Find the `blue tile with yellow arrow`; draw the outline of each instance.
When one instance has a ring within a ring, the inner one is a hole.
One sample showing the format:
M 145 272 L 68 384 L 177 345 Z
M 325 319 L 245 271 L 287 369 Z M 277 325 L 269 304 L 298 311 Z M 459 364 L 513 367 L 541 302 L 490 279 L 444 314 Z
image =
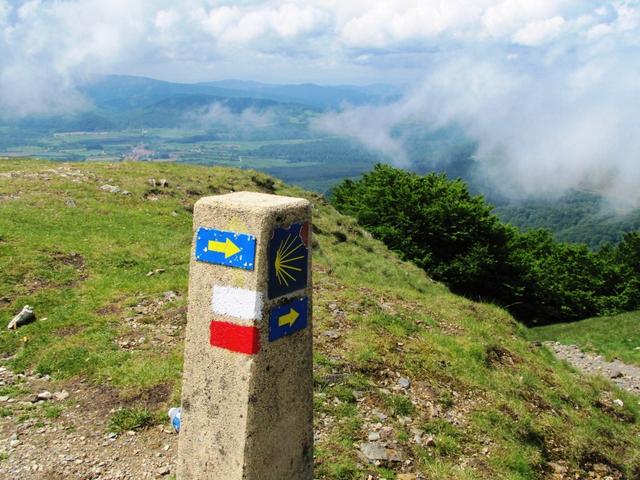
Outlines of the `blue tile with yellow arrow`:
M 270 311 L 269 322 L 269 341 L 271 342 L 292 334 L 307 327 L 308 323 L 308 313 L 309 303 L 307 297 L 303 297 L 276 307 Z
M 201 227 L 197 230 L 195 256 L 198 261 L 217 264 L 249 270 L 254 270 L 256 237 L 253 235 L 235 232 L 225 231 Z

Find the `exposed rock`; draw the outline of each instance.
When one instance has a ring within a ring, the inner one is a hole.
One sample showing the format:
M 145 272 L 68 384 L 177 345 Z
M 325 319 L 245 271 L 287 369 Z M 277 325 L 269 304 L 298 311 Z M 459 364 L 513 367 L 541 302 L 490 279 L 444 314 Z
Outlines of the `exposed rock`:
M 164 273 L 165 271 L 165 269 L 156 269 L 154 270 L 149 272 L 145 275 L 148 277 L 158 274 Z
M 389 461 L 394 462 L 402 462 L 403 460 L 402 454 L 398 450 L 392 449 L 388 449 L 387 451 L 388 459 Z
M 368 442 L 363 444 L 362 444 L 360 449 L 362 453 L 369 461 L 382 460 L 388 460 L 388 456 L 386 447 L 380 443 L 374 442 Z
M 113 185 L 105 184 L 100 187 L 100 190 L 105 191 L 111 193 L 118 193 L 122 190 L 118 187 Z
M 36 319 L 33 309 L 29 305 L 25 305 L 21 311 L 10 321 L 7 327 L 9 330 L 16 329 L 24 325 L 34 322 Z
M 165 300 L 170 302 L 176 300 L 177 298 L 177 296 L 176 292 L 172 291 L 168 291 L 163 294 Z
M 379 440 L 380 438 L 380 433 L 378 432 L 371 432 L 368 434 L 368 438 L 369 442 L 374 442 Z
M 398 383 L 402 388 L 407 389 L 410 387 L 411 383 L 409 379 L 405 377 L 401 377 L 398 379 Z
M 413 438 L 414 443 L 419 444 L 421 444 L 424 433 L 424 431 L 420 429 L 416 428 L 411 428 L 411 432 L 414 437 Z
M 53 393 L 53 398 L 58 401 L 62 401 L 68 398 L 69 397 L 69 393 L 65 390 L 64 390 L 57 392 Z
M 328 337 L 332 339 L 336 339 L 340 338 L 341 334 L 338 331 L 334 330 L 328 330 L 323 333 L 323 334 Z
M 170 467 L 166 466 L 164 466 L 159 468 L 158 467 L 157 473 L 158 475 L 163 476 L 169 475 L 171 471 Z
M 35 400 L 38 401 L 47 401 L 52 399 L 53 398 L 53 394 L 51 392 L 47 391 L 43 391 L 43 392 L 38 393 Z
M 624 407 L 624 402 L 620 399 L 614 399 L 613 402 L 613 404 L 621 408 Z

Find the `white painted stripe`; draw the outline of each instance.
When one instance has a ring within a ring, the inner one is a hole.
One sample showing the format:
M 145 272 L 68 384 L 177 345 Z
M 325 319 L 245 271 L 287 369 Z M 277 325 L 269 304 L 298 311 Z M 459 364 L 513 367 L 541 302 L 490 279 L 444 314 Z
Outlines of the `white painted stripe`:
M 214 285 L 212 299 L 212 308 L 214 313 L 224 315 L 235 317 L 246 320 L 256 320 L 262 317 L 263 297 L 262 293 L 250 290 L 223 286 Z

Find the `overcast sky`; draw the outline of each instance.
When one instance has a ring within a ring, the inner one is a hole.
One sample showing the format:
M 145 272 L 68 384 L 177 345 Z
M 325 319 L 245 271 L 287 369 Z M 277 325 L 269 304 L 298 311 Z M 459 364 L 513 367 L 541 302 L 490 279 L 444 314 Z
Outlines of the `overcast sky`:
M 640 0 L 310 0 L 306 1 L 122 0 L 0 0 L 0 114 L 11 116 L 61 112 L 88 107 L 76 87 L 104 73 L 127 73 L 188 82 L 233 78 L 285 83 L 306 81 L 328 84 L 385 82 L 408 86 L 409 94 L 398 103 L 383 109 L 351 109 L 325 120 L 324 128 L 352 135 L 401 159 L 403 146 L 389 134 L 397 123 L 415 119 L 442 125 L 453 122 L 464 126 L 468 134 L 480 143 L 478 157 L 506 158 L 504 165 L 487 165 L 487 171 L 494 167 L 498 184 L 505 175 L 523 180 L 509 183 L 513 190 L 555 188 L 606 180 L 605 189 L 638 192 L 640 165 Z
M 4 81 L 20 74 L 52 75 L 66 82 L 81 81 L 84 76 L 100 73 L 125 72 L 185 81 L 198 81 L 232 77 L 284 82 L 292 81 L 349 82 L 405 82 L 419 78 L 441 61 L 461 54 L 502 56 L 504 62 L 541 65 L 589 47 L 593 56 L 616 47 L 638 47 L 638 1 L 548 0 L 338 0 L 276 1 L 136 0 L 34 0 L 30 1 L 0 0 L 0 62 Z

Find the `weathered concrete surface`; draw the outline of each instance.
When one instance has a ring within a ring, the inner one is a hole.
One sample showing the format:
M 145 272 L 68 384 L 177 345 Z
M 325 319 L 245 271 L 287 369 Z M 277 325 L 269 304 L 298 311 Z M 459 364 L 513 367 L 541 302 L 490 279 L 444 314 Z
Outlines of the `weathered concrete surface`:
M 193 251 L 191 256 L 189 290 L 189 307 L 185 349 L 182 398 L 182 412 L 177 474 L 178 480 L 312 480 L 313 450 L 312 414 L 313 410 L 311 302 L 311 269 L 309 264 L 307 288 L 276 299 L 268 299 L 268 243 L 275 228 L 310 221 L 310 205 L 306 200 L 258 193 L 240 192 L 226 195 L 204 198 L 197 202 L 194 211 L 194 231 L 201 227 L 251 234 L 256 237 L 255 269 L 251 271 L 197 261 Z M 309 322 L 307 328 L 275 341 L 269 342 L 269 312 L 272 307 L 304 295 L 309 297 Z M 213 320 L 258 327 L 260 337 L 260 351 L 254 355 L 239 353 L 210 345 L 210 324 Z M 247 305 L 239 305 L 238 316 L 234 316 L 228 298 L 211 301 L 215 285 L 218 292 L 235 292 L 239 289 L 254 291 L 262 304 L 261 314 L 253 320 Z

